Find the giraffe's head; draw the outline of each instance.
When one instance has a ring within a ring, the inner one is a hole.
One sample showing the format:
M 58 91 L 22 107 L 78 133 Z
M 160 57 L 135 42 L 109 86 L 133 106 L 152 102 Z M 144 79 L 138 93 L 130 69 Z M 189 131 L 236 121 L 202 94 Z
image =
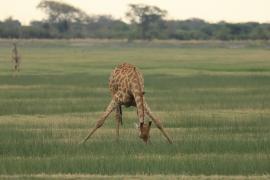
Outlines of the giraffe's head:
M 150 137 L 150 133 L 151 123 L 152 123 L 150 120 L 148 124 L 142 123 L 140 123 L 139 127 L 137 124 L 137 128 L 139 133 L 139 137 L 146 143 L 147 143 Z

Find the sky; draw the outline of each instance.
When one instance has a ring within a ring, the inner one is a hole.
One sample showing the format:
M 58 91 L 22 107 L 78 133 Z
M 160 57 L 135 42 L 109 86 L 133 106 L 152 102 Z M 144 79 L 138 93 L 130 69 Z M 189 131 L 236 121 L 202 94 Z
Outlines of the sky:
M 210 22 L 218 22 L 223 20 L 229 22 L 248 22 L 252 21 L 263 22 L 270 22 L 270 0 L 59 0 L 62 2 L 68 3 L 81 9 L 91 15 L 97 15 L 101 14 L 106 15 L 111 15 L 116 18 L 125 19 L 125 13 L 128 9 L 128 4 L 133 3 L 135 4 L 140 3 L 157 6 L 168 11 L 167 19 L 178 19 L 182 20 L 192 18 L 200 18 Z M 40 20 L 46 17 L 44 13 L 39 9 L 35 8 L 41 0 L 0 0 L 0 20 L 3 20 L 11 16 L 15 19 L 19 19 L 23 24 L 27 24 L 32 20 Z

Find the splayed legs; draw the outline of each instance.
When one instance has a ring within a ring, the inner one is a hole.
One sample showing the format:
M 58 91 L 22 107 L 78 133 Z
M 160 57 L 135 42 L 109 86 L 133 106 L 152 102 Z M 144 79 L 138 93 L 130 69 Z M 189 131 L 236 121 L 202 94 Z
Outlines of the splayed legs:
M 106 119 L 112 111 L 116 108 L 118 104 L 115 100 L 116 99 L 112 99 L 106 110 L 101 117 L 97 122 L 95 128 L 91 131 L 90 132 L 81 143 L 85 143 L 94 133 L 95 131 L 103 125 Z
M 172 144 L 172 140 L 171 139 L 165 131 L 162 124 L 159 119 L 154 116 L 149 107 L 147 103 L 146 102 L 144 103 L 145 109 L 146 114 L 150 117 L 157 127 L 162 133 L 166 138 L 170 144 Z

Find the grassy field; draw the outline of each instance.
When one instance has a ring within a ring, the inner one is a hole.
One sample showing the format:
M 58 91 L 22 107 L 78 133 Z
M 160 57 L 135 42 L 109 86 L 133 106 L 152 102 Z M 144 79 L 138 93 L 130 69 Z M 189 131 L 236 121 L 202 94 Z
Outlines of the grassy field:
M 185 42 L 169 41 L 139 42 L 128 43 L 120 41 L 76 40 L 39 41 L 35 40 L 19 41 L 19 50 L 22 57 L 22 69 L 17 77 L 12 77 L 10 60 L 11 50 L 11 41 L 0 39 L 0 179 L 20 178 L 25 179 L 95 178 L 102 179 L 112 175 L 115 179 L 142 178 L 157 179 L 176 178 L 189 179 L 269 179 L 270 171 L 270 42 Z M 85 145 L 78 145 L 95 123 L 110 100 L 110 94 L 108 88 L 108 78 L 112 69 L 121 62 L 127 62 L 137 65 L 144 74 L 146 98 L 153 111 L 158 115 L 175 143 L 169 146 L 156 127 L 151 130 L 151 145 L 145 145 L 138 137 L 133 124 L 137 119 L 134 108 L 124 109 L 124 123 L 120 130 L 120 141 L 116 143 L 115 123 L 113 114 Z

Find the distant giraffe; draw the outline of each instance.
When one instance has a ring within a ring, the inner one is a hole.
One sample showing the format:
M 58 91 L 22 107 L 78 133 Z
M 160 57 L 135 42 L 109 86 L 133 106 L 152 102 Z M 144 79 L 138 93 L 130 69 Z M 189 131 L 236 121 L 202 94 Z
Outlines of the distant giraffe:
M 122 110 L 121 106 L 123 105 L 126 107 L 134 106 L 137 107 L 137 112 L 139 119 L 140 125 L 138 126 L 139 130 L 139 136 L 146 144 L 150 137 L 149 134 L 151 125 L 151 121 L 147 124 L 144 123 L 145 114 L 149 116 L 151 120 L 153 120 L 156 125 L 167 139 L 170 144 L 172 141 L 164 130 L 162 125 L 159 119 L 154 116 L 145 100 L 144 93 L 144 80 L 142 75 L 139 71 L 134 65 L 124 63 L 117 66 L 113 71 L 109 79 L 109 87 L 112 97 L 112 99 L 108 106 L 106 110 L 97 122 L 95 127 L 85 138 L 82 143 L 86 142 L 96 130 L 102 126 L 107 118 L 111 112 L 115 110 L 116 114 L 117 129 L 116 127 L 117 138 L 119 138 L 119 128 L 120 122 L 122 125 Z
M 19 70 L 20 61 L 20 57 L 18 52 L 17 45 L 16 43 L 13 43 L 12 56 L 11 54 L 12 61 L 14 64 L 14 69 L 12 69 L 16 72 L 20 71 Z

